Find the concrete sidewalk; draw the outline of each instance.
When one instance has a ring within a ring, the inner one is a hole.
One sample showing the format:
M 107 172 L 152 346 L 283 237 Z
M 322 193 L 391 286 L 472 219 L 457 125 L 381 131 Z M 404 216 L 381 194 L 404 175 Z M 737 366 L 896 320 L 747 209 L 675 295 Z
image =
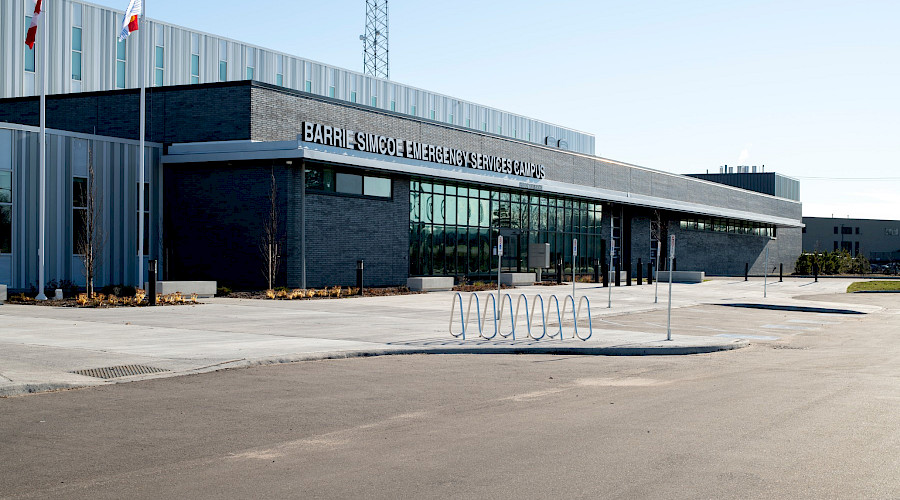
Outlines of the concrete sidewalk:
M 515 341 L 498 336 L 491 340 L 479 339 L 473 313 L 466 340 L 453 338 L 447 330 L 454 293 L 301 301 L 275 301 L 220 298 L 204 300 L 202 305 L 148 308 L 85 309 L 12 305 L 0 305 L 0 396 L 204 372 L 256 364 L 373 355 L 425 353 L 537 353 L 615 355 L 690 354 L 735 349 L 749 344 L 740 334 L 708 336 L 673 325 L 673 341 L 665 341 L 665 328 L 643 332 L 609 329 L 608 317 L 665 309 L 668 284 L 659 284 L 659 303 L 654 303 L 654 286 L 613 287 L 612 308 L 608 308 L 608 290 L 593 284 L 578 284 L 576 293 L 590 298 L 593 334 L 587 342 L 573 338 L 571 314 L 563 322 L 564 340 L 534 340 L 526 337 L 524 316 L 519 319 Z M 763 280 L 717 279 L 699 284 L 674 284 L 673 309 L 703 304 L 754 303 L 785 306 L 835 306 L 801 299 L 797 296 L 841 292 L 853 280 L 831 280 L 814 283 L 807 279 L 768 284 L 768 298 L 763 299 Z M 72 373 L 77 370 L 130 365 L 150 366 L 163 372 L 103 379 Z M 522 287 L 512 290 L 514 303 L 519 294 L 563 297 L 572 292 L 571 285 L 556 287 Z M 579 332 L 585 336 L 589 325 L 586 318 L 578 322 Z M 852 306 L 862 312 L 871 312 L 871 306 Z M 494 332 L 489 320 L 484 328 Z M 532 332 L 540 336 L 539 325 Z M 459 333 L 459 321 L 453 329 Z

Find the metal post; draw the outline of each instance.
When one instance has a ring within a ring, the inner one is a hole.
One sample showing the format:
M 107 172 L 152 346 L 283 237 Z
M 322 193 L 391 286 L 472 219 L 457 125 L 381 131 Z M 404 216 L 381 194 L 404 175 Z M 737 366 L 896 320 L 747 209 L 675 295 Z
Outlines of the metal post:
M 779 282 L 783 282 L 783 263 L 781 263 L 779 267 Z
M 642 259 L 640 258 L 639 257 L 636 269 L 637 271 L 637 285 L 640 285 L 639 286 L 643 284 L 643 278 L 642 271 L 643 273 Z
M 745 263 L 745 281 L 748 281 L 749 271 L 749 263 Z
M 45 256 L 46 252 L 45 245 L 46 210 L 46 99 L 48 75 L 48 61 L 50 53 L 49 46 L 49 30 L 51 25 L 48 18 L 48 10 L 44 2 L 42 9 L 43 22 L 39 22 L 38 30 L 42 31 L 41 54 L 41 88 L 40 101 L 39 164 L 39 184 L 40 188 L 39 197 L 39 246 L 38 255 L 39 261 L 38 294 L 35 299 L 41 301 L 47 300 L 44 289 L 45 283 Z
M 305 188 L 306 174 L 306 167 L 305 160 L 301 160 L 301 171 L 300 190 L 301 194 L 300 207 L 300 241 L 301 279 L 301 288 L 306 289 L 307 285 L 306 247 L 306 192 Z
M 147 282 L 148 304 L 151 306 L 157 306 L 157 299 L 156 286 L 157 282 L 157 260 L 148 260 L 148 284 Z
M 577 238 L 573 238 L 572 266 L 572 280 L 573 292 L 572 297 L 574 302 L 576 290 L 576 271 L 577 249 L 577 245 L 578 241 Z
M 764 298 L 767 297 L 767 280 L 768 266 L 769 250 L 767 246 L 766 251 L 765 263 L 764 274 Z
M 817 261 L 814 261 L 813 264 L 813 269 L 815 280 L 815 282 L 818 282 L 818 277 L 819 267 Z
M 671 235 L 670 239 L 669 258 L 670 262 L 669 271 L 669 284 L 668 303 L 667 326 L 667 340 L 671 341 L 671 314 L 672 292 L 672 287 L 675 247 L 675 235 Z
M 144 45 L 144 31 L 148 31 L 146 20 L 146 2 L 141 9 L 141 23 L 138 31 L 139 41 L 139 57 L 140 101 L 139 150 L 139 160 L 138 164 L 139 174 L 138 202 L 140 215 L 138 225 L 138 263 L 137 270 L 138 284 L 143 283 L 143 260 L 144 216 L 143 218 L 144 202 L 145 162 L 146 153 L 145 149 L 146 95 L 146 65 Z
M 357 261 L 356 279 L 357 281 L 358 295 L 364 295 L 364 288 L 363 284 L 364 276 L 364 260 L 361 259 Z
M 499 305 L 501 296 L 501 283 L 500 279 L 502 264 L 503 239 L 502 235 L 498 235 L 497 246 L 498 267 L 497 278 L 498 283 L 497 284 L 498 289 L 497 302 Z

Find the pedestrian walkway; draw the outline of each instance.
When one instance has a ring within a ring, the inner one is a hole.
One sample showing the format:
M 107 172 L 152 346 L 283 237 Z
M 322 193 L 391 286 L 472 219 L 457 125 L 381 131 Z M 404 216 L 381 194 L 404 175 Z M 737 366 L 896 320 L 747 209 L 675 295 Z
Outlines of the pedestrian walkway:
M 588 341 L 574 340 L 571 320 L 563 322 L 564 339 L 535 341 L 517 333 L 517 339 L 480 340 L 475 332 L 463 340 L 452 337 L 447 329 L 454 292 L 385 297 L 365 297 L 336 300 L 282 301 L 218 298 L 204 300 L 202 305 L 144 308 L 84 309 L 11 305 L 0 306 L 0 396 L 204 372 L 256 364 L 373 355 L 427 353 L 522 353 L 618 355 L 695 354 L 745 347 L 754 337 L 736 326 L 728 332 L 728 322 L 711 316 L 708 324 L 718 327 L 714 333 L 695 323 L 679 326 L 675 313 L 672 340 L 667 342 L 664 325 L 618 327 L 616 317 L 666 309 L 667 286 L 660 285 L 658 303 L 654 303 L 654 285 L 613 287 L 611 307 L 607 307 L 609 290 L 593 284 L 577 284 L 576 294 L 591 298 L 593 334 Z M 767 298 L 763 298 L 763 280 L 717 279 L 699 284 L 674 284 L 673 306 L 676 310 L 703 304 L 759 304 L 786 307 L 808 307 L 835 308 L 834 304 L 803 300 L 799 296 L 843 292 L 851 280 L 791 280 L 767 285 Z M 571 284 L 557 287 L 535 286 L 518 288 L 509 292 L 563 296 L 572 292 Z M 117 367 L 107 373 L 124 375 L 103 380 L 74 371 Z M 871 312 L 872 306 L 852 306 L 860 312 Z M 715 313 L 727 317 L 729 307 Z M 586 321 L 579 321 L 579 329 L 586 328 Z

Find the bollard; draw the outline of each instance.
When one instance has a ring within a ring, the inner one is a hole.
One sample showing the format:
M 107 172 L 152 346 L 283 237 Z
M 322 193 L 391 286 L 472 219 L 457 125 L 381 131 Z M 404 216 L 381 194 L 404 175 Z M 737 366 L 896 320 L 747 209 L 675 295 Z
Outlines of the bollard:
M 783 282 L 783 263 L 781 263 L 779 267 L 779 282 Z
M 647 265 L 647 284 L 652 286 L 653 282 L 653 274 L 652 263 L 648 262 Z
M 557 259 L 557 284 L 562 284 L 563 271 L 563 260 L 561 256 Z
M 617 287 L 621 285 L 620 272 L 620 259 L 617 257 L 615 261 L 614 280 L 616 288 Z
M 749 263 L 745 263 L 745 281 L 748 281 L 749 271 Z
M 358 292 L 360 296 L 364 295 L 363 281 L 364 277 L 364 260 L 358 260 L 357 263 L 356 276 Z
M 677 258 L 672 257 L 672 270 L 673 272 L 677 271 Z
M 632 278 L 631 263 L 630 258 L 628 264 L 627 262 L 626 271 L 626 286 L 631 286 L 632 284 L 631 282 Z
M 814 261 L 813 264 L 813 270 L 814 274 L 815 282 L 818 282 L 818 276 L 819 268 L 818 263 Z
M 642 270 L 643 272 L 642 265 L 642 260 L 643 259 L 639 258 L 637 264 L 636 271 L 637 269 L 637 285 L 642 285 L 643 279 Z
M 147 292 L 148 296 L 148 302 L 150 306 L 156 306 L 157 304 L 156 284 L 157 280 L 157 260 L 153 259 L 148 261 L 148 288 Z
M 600 268 L 599 270 L 600 264 L 599 259 L 594 259 L 593 274 L 593 282 L 597 284 L 600 280 L 599 281 Z
M 609 272 L 607 264 L 605 260 L 604 260 L 601 267 L 603 287 L 608 287 L 609 285 Z

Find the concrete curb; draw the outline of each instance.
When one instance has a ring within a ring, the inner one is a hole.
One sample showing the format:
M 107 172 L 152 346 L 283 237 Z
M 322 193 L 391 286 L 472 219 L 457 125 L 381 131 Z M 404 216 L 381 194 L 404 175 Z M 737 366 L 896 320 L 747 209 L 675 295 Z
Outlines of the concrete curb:
M 381 356 L 427 354 L 437 355 L 472 354 L 522 354 L 612 356 L 685 355 L 701 354 L 738 349 L 749 346 L 749 341 L 742 339 L 735 339 L 726 343 L 705 345 L 672 347 L 657 345 L 644 346 L 636 345 L 606 346 L 601 347 L 575 346 L 493 345 L 487 346 L 431 347 L 394 347 L 339 351 L 332 351 L 235 360 L 187 370 L 164 372 L 105 380 L 99 380 L 95 383 L 58 383 L 24 384 L 5 387 L 0 387 L 0 398 L 20 396 L 32 394 L 134 382 L 139 381 L 208 373 L 231 369 L 312 361 Z

